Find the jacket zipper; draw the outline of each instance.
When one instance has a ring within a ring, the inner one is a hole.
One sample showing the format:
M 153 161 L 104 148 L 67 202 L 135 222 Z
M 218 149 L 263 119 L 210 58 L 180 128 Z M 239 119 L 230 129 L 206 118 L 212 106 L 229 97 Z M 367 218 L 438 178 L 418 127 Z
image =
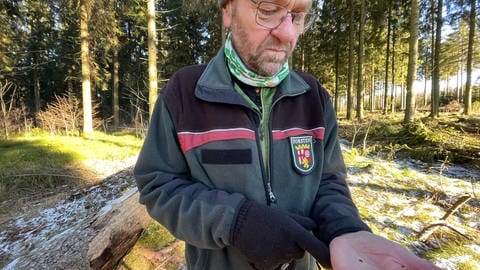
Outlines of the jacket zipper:
M 266 170 L 263 161 L 263 155 L 261 150 L 260 137 L 261 131 L 259 131 L 260 126 L 259 125 L 260 120 L 261 118 L 261 114 L 257 110 L 253 109 L 254 117 L 252 120 L 254 122 L 256 129 L 256 143 L 258 151 L 258 156 L 259 156 L 261 172 L 262 176 L 262 180 L 264 187 L 266 197 L 267 205 L 270 205 L 272 201 L 272 197 L 274 199 L 273 193 L 267 176 L 266 175 Z
M 291 97 L 300 95 L 305 93 L 306 91 L 301 92 L 303 93 L 297 93 L 293 95 L 289 95 L 283 96 L 279 98 L 273 102 L 270 108 L 269 115 L 270 115 L 268 123 L 268 130 L 267 134 L 269 142 L 268 149 L 269 154 L 268 165 L 268 172 L 266 171 L 265 166 L 263 162 L 263 155 L 261 150 L 262 148 L 259 137 L 262 132 L 259 128 L 259 123 L 262 117 L 262 113 L 258 107 L 259 110 L 252 109 L 258 119 L 254 119 L 254 123 L 256 128 L 256 142 L 259 156 L 262 175 L 265 190 L 266 194 L 267 205 L 277 204 L 277 199 L 273 191 L 271 183 L 271 177 L 273 153 L 271 143 L 273 139 L 272 132 L 272 115 L 273 107 L 284 97 L 289 96 Z
M 292 97 L 300 95 L 305 93 L 306 91 L 301 92 L 303 93 L 297 93 L 293 95 L 288 95 L 282 96 L 275 100 L 273 102 L 270 108 L 268 125 L 269 147 L 268 152 L 269 150 L 269 157 L 268 161 L 269 165 L 269 172 L 266 173 L 268 174 L 267 181 L 267 188 L 269 196 L 270 205 L 271 203 L 276 204 L 277 200 L 273 192 L 273 190 L 271 184 L 272 181 L 271 176 L 272 169 L 273 151 L 271 145 L 272 140 L 273 142 L 273 137 L 272 132 L 273 134 L 272 125 L 272 114 L 274 106 L 283 98 L 289 96 L 287 97 Z

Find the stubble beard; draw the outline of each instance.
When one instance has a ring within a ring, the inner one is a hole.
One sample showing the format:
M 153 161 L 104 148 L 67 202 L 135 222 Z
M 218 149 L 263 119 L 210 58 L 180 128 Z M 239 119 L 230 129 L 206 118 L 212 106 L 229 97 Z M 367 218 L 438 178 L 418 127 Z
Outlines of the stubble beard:
M 267 36 L 265 40 L 255 49 L 248 38 L 249 34 L 240 26 L 236 23 L 231 26 L 232 43 L 237 53 L 245 65 L 252 71 L 261 76 L 272 76 L 278 73 L 287 60 L 291 53 L 290 44 L 283 44 L 271 36 Z M 274 53 L 265 49 L 272 49 L 270 48 L 281 49 L 285 53 Z

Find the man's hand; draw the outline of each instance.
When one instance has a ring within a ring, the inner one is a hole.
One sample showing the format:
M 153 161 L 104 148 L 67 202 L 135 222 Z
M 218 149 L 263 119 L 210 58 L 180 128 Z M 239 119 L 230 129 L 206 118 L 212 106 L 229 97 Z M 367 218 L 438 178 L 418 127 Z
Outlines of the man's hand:
M 360 231 L 361 232 L 350 233 L 342 235 L 333 239 L 330 244 L 331 262 L 334 270 L 349 270 L 353 269 L 360 270 L 440 270 L 440 268 L 425 260 L 418 257 L 399 244 L 368 232 Z
M 232 233 L 231 244 L 240 250 L 254 267 L 261 270 L 273 270 L 284 264 L 303 257 L 306 250 L 312 254 L 317 260 L 324 264 L 329 265 L 329 255 L 327 247 L 310 232 L 312 229 L 316 228 L 316 223 L 310 218 L 289 213 L 251 201 L 247 201 L 242 206 L 240 210 Z

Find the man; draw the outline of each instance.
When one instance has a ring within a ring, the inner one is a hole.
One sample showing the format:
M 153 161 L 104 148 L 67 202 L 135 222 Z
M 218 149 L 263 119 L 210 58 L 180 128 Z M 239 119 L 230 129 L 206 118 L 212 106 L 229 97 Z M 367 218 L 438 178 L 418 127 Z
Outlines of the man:
M 186 242 L 186 258 L 188 269 L 317 269 L 316 260 L 327 267 L 331 266 L 335 269 L 438 269 L 431 264 L 415 256 L 399 245 L 372 234 L 360 218 L 345 181 L 345 168 L 337 138 L 337 125 L 332 105 L 327 93 L 312 75 L 289 70 L 287 60 L 295 47 L 298 37 L 313 23 L 312 0 L 256 0 L 219 0 L 223 13 L 223 24 L 230 31 L 225 45 L 208 65 L 200 65 L 183 68 L 176 73 L 162 91 L 151 120 L 149 131 L 135 168 L 135 174 L 140 192 L 140 201 L 147 206 L 149 214 L 168 229 L 176 237 Z

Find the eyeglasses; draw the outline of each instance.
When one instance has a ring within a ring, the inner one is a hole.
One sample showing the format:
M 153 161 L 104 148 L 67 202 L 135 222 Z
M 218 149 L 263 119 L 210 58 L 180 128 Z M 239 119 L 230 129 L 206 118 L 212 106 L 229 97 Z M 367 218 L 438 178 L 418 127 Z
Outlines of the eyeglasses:
M 263 1 L 257 2 L 254 0 L 250 0 L 256 7 L 256 23 L 261 26 L 268 29 L 274 29 L 278 27 L 285 19 L 289 14 L 291 15 L 292 23 L 297 27 L 303 32 L 307 31 L 313 24 L 316 16 L 314 12 L 310 11 L 306 12 L 295 12 L 287 10 L 285 7 L 271 2 Z

